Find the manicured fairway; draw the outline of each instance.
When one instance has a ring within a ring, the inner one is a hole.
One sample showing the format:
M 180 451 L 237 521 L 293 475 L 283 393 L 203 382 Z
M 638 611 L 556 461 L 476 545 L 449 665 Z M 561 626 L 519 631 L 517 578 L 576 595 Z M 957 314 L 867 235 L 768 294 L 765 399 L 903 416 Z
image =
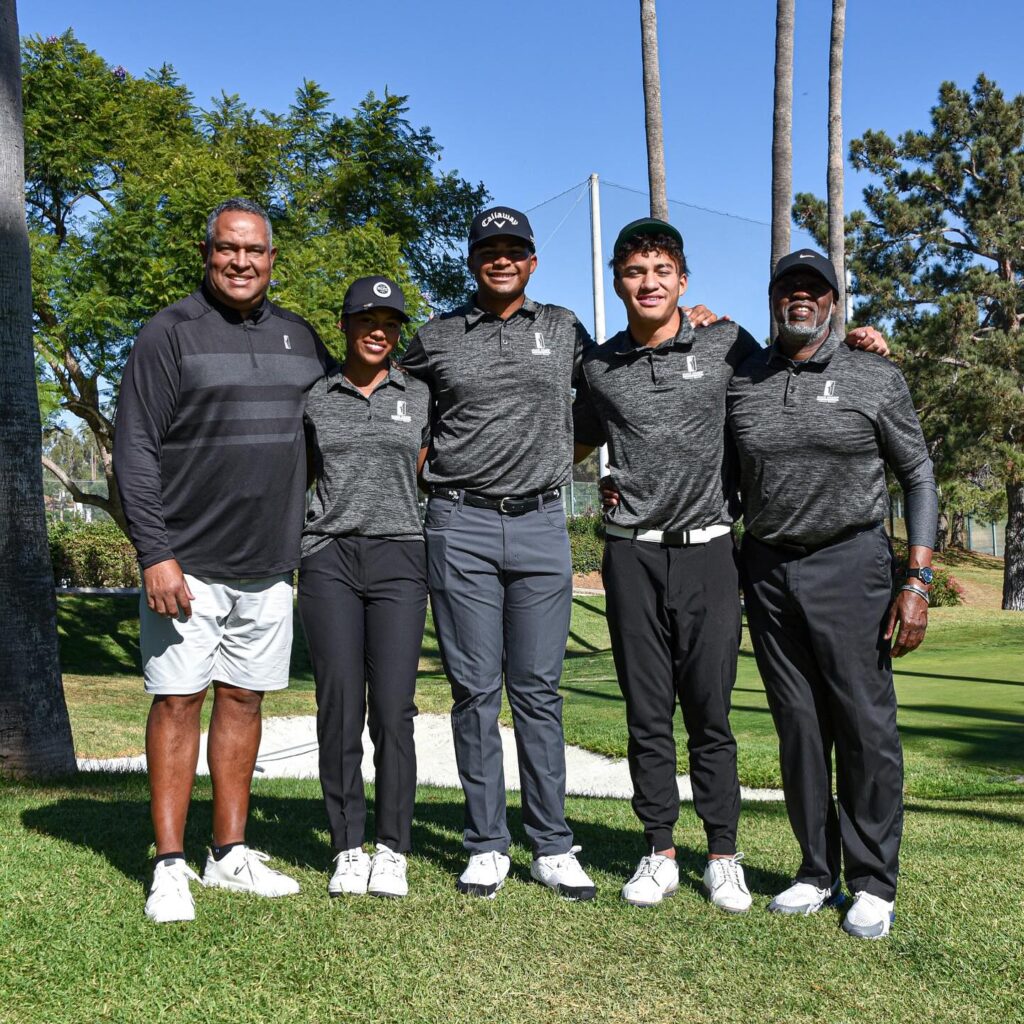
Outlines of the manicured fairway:
M 512 877 L 494 902 L 459 897 L 452 882 L 462 866 L 460 793 L 450 790 L 420 789 L 406 901 L 327 900 L 325 890 L 330 851 L 316 782 L 257 779 L 249 839 L 295 873 L 304 886 L 300 896 L 274 902 L 197 888 L 198 920 L 190 925 L 152 926 L 141 916 L 150 833 L 145 779 L 137 776 L 92 775 L 50 788 L 0 783 L 0 1022 L 275 1022 L 713 1022 L 983 1024 L 1021 1021 L 1024 933 L 1020 880 L 1024 850 L 1024 618 L 978 605 L 933 611 L 926 647 L 898 664 L 899 720 L 906 750 L 907 810 L 896 928 L 885 943 L 858 942 L 842 934 L 835 911 L 797 920 L 770 917 L 763 908 L 795 867 L 795 848 L 782 804 L 745 804 L 739 832 L 755 909 L 738 918 L 712 910 L 700 892 L 702 838 L 691 807 L 684 806 L 676 836 L 683 868 L 681 891 L 661 908 L 646 912 L 621 903 L 617 892 L 642 851 L 637 826 L 627 801 L 569 799 L 568 813 L 599 890 L 594 904 L 566 904 L 528 880 L 529 853 L 514 845 Z M 63 666 L 78 751 L 99 756 L 139 751 L 147 705 L 137 674 L 137 628 L 132 600 L 62 599 Z M 610 657 L 602 597 L 577 597 L 563 682 L 567 741 L 618 757 L 626 754 L 623 709 Z M 746 636 L 732 713 L 745 785 L 778 786 L 776 740 Z M 291 691 L 267 697 L 268 714 L 313 713 L 312 682 L 302 642 L 296 644 Z M 449 699 L 432 633 L 427 632 L 417 699 L 422 710 L 446 711 Z M 199 780 L 185 846 L 199 869 L 210 829 L 210 781 Z M 971 565 L 979 591 L 992 588 L 993 567 Z M 517 794 L 510 798 L 513 833 L 521 839 Z M 685 740 L 679 729 L 680 769 L 686 767 Z

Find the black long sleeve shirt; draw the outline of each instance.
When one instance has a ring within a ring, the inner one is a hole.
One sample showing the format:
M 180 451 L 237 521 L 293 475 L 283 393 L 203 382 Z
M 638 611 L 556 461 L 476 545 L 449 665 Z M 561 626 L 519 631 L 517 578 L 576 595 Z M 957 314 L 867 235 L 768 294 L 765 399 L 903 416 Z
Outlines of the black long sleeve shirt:
M 305 471 L 303 416 L 308 390 L 324 373 L 331 359 L 307 321 L 266 301 L 247 316 L 221 305 L 201 289 L 158 313 L 139 333 L 124 372 L 117 409 L 114 469 L 129 529 L 142 569 L 172 557 L 192 575 L 228 578 L 257 578 L 285 572 L 298 565 L 304 511 Z

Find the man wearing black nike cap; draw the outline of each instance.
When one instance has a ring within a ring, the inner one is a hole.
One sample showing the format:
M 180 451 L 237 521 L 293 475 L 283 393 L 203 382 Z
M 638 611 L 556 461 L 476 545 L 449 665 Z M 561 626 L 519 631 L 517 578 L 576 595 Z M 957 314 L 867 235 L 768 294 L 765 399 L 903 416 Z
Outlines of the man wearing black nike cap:
M 838 287 L 834 267 L 822 254 L 803 249 L 780 259 L 770 283 L 770 297 L 779 333 L 774 345 L 749 357 L 734 375 L 728 394 L 729 425 L 739 453 L 745 528 L 743 552 L 747 612 L 755 653 L 780 741 L 780 761 L 787 811 L 803 857 L 793 884 L 774 898 L 769 910 L 805 916 L 840 898 L 840 866 L 856 898 L 842 925 L 853 936 L 875 939 L 887 936 L 893 921 L 902 823 L 902 761 L 891 660 L 917 648 L 925 634 L 937 505 L 931 462 L 906 383 L 896 366 L 873 354 L 849 350 L 829 327 Z M 904 490 L 909 550 L 907 578 L 893 596 L 893 558 L 883 524 L 888 507 L 886 467 L 891 468 Z M 837 802 L 832 797 L 832 748 L 835 752 Z

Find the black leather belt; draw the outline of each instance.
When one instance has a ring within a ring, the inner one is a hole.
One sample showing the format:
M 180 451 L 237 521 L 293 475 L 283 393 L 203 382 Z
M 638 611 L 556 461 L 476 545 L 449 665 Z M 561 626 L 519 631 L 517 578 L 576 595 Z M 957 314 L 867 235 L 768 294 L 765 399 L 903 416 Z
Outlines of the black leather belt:
M 544 505 L 559 500 L 560 494 L 558 488 L 528 497 L 517 497 L 489 498 L 459 489 L 432 486 L 429 493 L 431 498 L 436 497 L 456 502 L 461 499 L 464 505 L 515 515 L 537 510 Z
M 883 528 L 883 523 L 880 521 L 872 524 L 852 527 L 845 530 L 824 541 L 809 545 L 765 541 L 750 534 L 752 539 L 765 546 L 792 553 L 799 556 L 804 556 L 836 545 L 859 535 Z

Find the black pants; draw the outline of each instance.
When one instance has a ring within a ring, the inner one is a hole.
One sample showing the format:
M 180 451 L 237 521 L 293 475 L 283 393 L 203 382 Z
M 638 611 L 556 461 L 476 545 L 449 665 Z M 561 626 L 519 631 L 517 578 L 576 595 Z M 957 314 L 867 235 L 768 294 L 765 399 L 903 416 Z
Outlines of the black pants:
M 891 602 L 893 563 L 888 538 L 880 527 L 806 555 L 764 544 L 748 534 L 743 541 L 743 557 L 748 619 L 757 659 L 780 740 L 780 762 L 788 815 L 803 856 L 797 879 L 823 888 L 839 877 L 842 856 L 847 884 L 852 891 L 864 890 L 889 901 L 895 898 L 903 814 L 902 796 L 903 768 L 888 640 L 883 639 L 885 618 Z M 832 754 L 835 749 L 837 809 L 832 794 Z
M 694 807 L 705 828 L 710 853 L 735 854 L 740 801 L 735 742 L 728 719 L 736 672 L 740 626 L 739 585 L 733 541 L 727 534 L 702 545 L 674 547 L 609 537 L 606 542 L 603 566 L 609 627 L 616 670 L 626 705 L 629 736 L 628 759 L 634 789 L 633 808 L 644 827 L 646 844 L 657 850 L 670 848 L 679 811 L 673 719 L 676 699 L 680 704 L 687 733 Z
M 369 731 L 374 747 L 376 840 L 401 854 L 410 850 L 416 779 L 413 719 L 418 711 L 414 702 L 416 675 L 424 628 L 427 596 L 424 544 L 350 536 L 338 538 L 301 561 L 297 604 L 311 654 L 316 686 L 320 776 L 333 846 L 338 852 L 363 845 L 366 811 L 362 772 L 362 735 L 369 695 Z

